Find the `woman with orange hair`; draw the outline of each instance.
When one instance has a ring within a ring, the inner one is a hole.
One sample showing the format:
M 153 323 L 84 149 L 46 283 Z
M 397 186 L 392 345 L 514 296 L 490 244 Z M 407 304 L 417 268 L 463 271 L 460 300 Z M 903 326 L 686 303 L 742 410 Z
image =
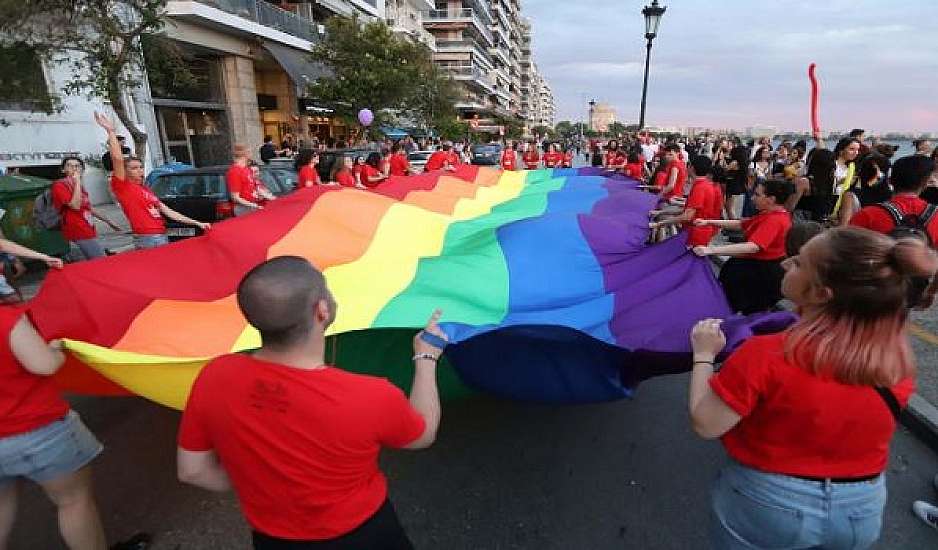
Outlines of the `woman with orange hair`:
M 886 497 L 883 475 L 898 415 L 914 389 L 914 358 L 906 333 L 908 310 L 923 303 L 921 279 L 933 277 L 938 266 L 938 256 L 917 238 L 898 240 L 860 228 L 838 228 L 813 238 L 795 255 L 784 262 L 783 294 L 796 305 L 800 318 L 788 331 L 751 338 L 727 358 L 718 374 L 714 374 L 714 361 L 726 343 L 718 319 L 701 320 L 691 335 L 694 359 L 688 404 L 694 429 L 702 438 L 720 438 L 732 461 L 723 468 L 712 489 L 713 518 L 711 535 L 716 548 L 869 548 L 879 537 Z

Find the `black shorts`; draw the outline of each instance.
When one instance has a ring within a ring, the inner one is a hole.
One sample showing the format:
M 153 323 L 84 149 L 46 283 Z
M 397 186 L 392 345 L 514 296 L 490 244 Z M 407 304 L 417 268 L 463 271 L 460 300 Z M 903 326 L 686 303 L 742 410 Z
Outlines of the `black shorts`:
M 781 265 L 781 260 L 759 260 L 744 258 L 730 258 L 720 271 L 719 280 L 733 312 L 739 312 L 745 315 L 771 310 L 781 299 L 781 283 L 784 276 L 784 270 Z
M 257 531 L 252 532 L 254 550 L 413 550 L 413 545 L 404 531 L 390 500 L 386 500 L 374 515 L 354 530 L 344 535 L 333 539 L 313 541 L 302 541 L 282 539 L 266 535 Z

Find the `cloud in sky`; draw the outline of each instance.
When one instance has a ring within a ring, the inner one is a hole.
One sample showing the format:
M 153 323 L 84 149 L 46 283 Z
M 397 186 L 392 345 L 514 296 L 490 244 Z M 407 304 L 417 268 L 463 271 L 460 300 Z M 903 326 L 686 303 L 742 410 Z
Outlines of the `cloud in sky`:
M 667 7 L 652 53 L 646 122 L 651 125 L 707 126 L 740 128 L 762 123 L 800 131 L 808 127 L 809 84 L 806 74 L 808 64 L 816 61 L 822 89 L 821 114 L 823 128 L 834 130 L 862 127 L 878 131 L 938 131 L 938 21 L 933 0 L 792 0 L 785 2 L 658 0 Z M 585 120 L 590 98 L 612 104 L 624 122 L 637 121 L 645 57 L 644 22 L 640 9 L 649 2 L 630 0 L 524 0 L 524 13 L 534 21 L 534 59 L 554 91 L 559 120 Z

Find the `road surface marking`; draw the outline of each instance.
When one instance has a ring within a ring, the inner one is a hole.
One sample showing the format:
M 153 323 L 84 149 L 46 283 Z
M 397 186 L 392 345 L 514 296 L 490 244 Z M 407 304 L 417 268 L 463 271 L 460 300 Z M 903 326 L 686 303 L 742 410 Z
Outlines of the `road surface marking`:
M 909 332 L 917 338 L 933 346 L 938 347 L 938 336 L 915 323 L 909 322 Z

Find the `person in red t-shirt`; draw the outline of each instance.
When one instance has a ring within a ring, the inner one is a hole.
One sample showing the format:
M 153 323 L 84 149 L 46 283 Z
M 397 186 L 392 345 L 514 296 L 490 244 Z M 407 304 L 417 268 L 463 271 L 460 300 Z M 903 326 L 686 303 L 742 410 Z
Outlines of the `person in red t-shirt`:
M 728 229 L 743 230 L 746 242 L 719 246 L 697 246 L 693 250 L 698 256 L 723 255 L 734 256 L 722 267 L 719 278 L 732 311 L 748 314 L 769 310 L 781 299 L 781 282 L 784 272 L 781 263 L 786 255 L 785 242 L 788 231 L 792 225 L 790 213 L 785 209 L 784 204 L 794 191 L 793 185 L 786 180 L 770 179 L 756 186 L 752 199 L 759 214 L 747 219 L 734 220 L 697 219 L 694 223 L 697 227 L 712 226 Z
M 237 143 L 234 147 L 234 159 L 226 174 L 226 182 L 233 206 L 235 216 L 242 216 L 255 211 L 261 209 L 260 199 L 256 194 L 256 185 L 249 166 L 250 159 L 247 147 Z
M 913 155 L 898 159 L 893 165 L 890 172 L 890 182 L 894 190 L 894 195 L 888 202 L 904 215 L 922 216 L 929 204 L 920 197 L 935 167 L 935 162 L 927 156 Z M 862 227 L 885 234 L 891 233 L 897 227 L 894 218 L 882 205 L 872 205 L 860 209 L 850 220 L 850 225 Z M 938 214 L 932 218 L 926 228 L 933 247 L 938 247 Z
M 623 173 L 627 176 L 631 177 L 641 182 L 645 180 L 646 165 L 639 151 L 634 150 L 629 153 L 626 159 L 626 163 L 623 168 Z
M 533 142 L 528 142 L 522 156 L 522 160 L 527 170 L 535 170 L 539 168 L 540 156 L 537 150 L 537 145 Z
M 913 277 L 932 277 L 938 267 L 938 257 L 919 239 L 894 240 L 863 228 L 838 228 L 816 236 L 785 262 L 784 295 L 795 304 L 800 316 L 793 326 L 781 333 L 752 337 L 725 360 L 718 374 L 714 374 L 714 363 L 726 344 L 720 320 L 706 319 L 692 330 L 693 363 L 688 406 L 694 431 L 705 439 L 720 438 L 732 462 L 723 468 L 712 490 L 712 547 L 722 548 L 870 548 L 879 536 L 887 493 L 883 476 L 900 411 L 914 390 L 914 355 L 907 337 L 908 308 Z
M 353 170 L 353 161 L 352 157 L 346 156 L 342 156 L 334 164 L 330 178 L 330 184 L 334 184 L 339 186 L 352 188 L 365 189 L 367 188 L 356 180 Z
M 500 159 L 500 165 L 503 170 L 508 171 L 513 171 L 517 170 L 517 152 L 515 149 L 515 144 L 512 142 L 508 142 L 502 152 Z
M 454 171 L 455 170 L 450 153 L 452 146 L 448 144 L 443 144 L 440 149 L 431 154 L 425 165 L 425 172 L 430 172 L 443 169 L 450 171 Z
M 380 160 L 378 168 L 381 174 L 386 178 L 390 176 L 390 163 L 391 153 L 389 148 L 383 148 L 380 153 Z
M 261 168 L 259 164 L 252 159 L 249 163 L 252 178 L 255 188 L 255 194 L 258 198 L 259 203 L 262 207 L 266 205 L 277 198 L 265 184 L 261 175 Z
M 605 147 L 605 153 L 603 157 L 603 167 L 608 170 L 616 170 L 616 163 L 619 156 L 619 145 L 617 140 L 610 140 Z
M 161 202 L 157 196 L 145 185 L 143 161 L 135 157 L 125 158 L 121 152 L 121 146 L 116 134 L 113 122 L 100 113 L 94 112 L 96 123 L 107 132 L 108 147 L 113 159 L 113 170 L 110 183 L 111 189 L 131 227 L 135 248 L 139 250 L 162 246 L 169 242 L 163 217 L 207 231 L 211 227 L 209 223 L 200 222 L 173 210 Z
M 374 152 L 369 154 L 360 174 L 360 181 L 362 185 L 371 188 L 377 187 L 381 183 L 387 180 L 387 176 L 380 170 L 381 158 L 380 153 Z
M 678 157 L 681 152 L 680 147 L 676 144 L 671 144 L 666 147 L 664 159 L 666 176 L 664 180 L 664 185 L 661 189 L 661 196 L 662 200 L 669 201 L 676 198 L 683 198 L 687 179 L 687 165 Z
M 654 231 L 670 226 L 679 225 L 686 229 L 688 234 L 687 243 L 688 248 L 708 245 L 719 229 L 711 225 L 697 226 L 692 222 L 699 219 L 710 219 L 720 216 L 723 204 L 722 193 L 718 185 L 710 179 L 712 174 L 712 161 L 707 157 L 701 155 L 692 158 L 692 166 L 695 176 L 694 182 L 681 214 L 676 216 L 664 218 L 654 222 L 650 222 L 649 227 Z
M 574 160 L 575 152 L 572 146 L 566 148 L 563 152 L 562 168 L 572 168 Z
M 318 167 L 320 160 L 319 151 L 306 149 L 300 152 L 294 159 L 294 166 L 298 175 L 296 189 L 302 189 L 313 188 L 322 185 L 330 185 L 330 183 L 323 183 L 318 171 Z
M 325 332 L 335 318 L 336 305 L 321 273 L 302 257 L 284 256 L 264 262 L 250 271 L 238 285 L 237 300 L 246 319 L 261 334 L 262 348 L 250 355 L 238 354 L 218 357 L 203 368 L 193 385 L 182 419 L 178 439 L 178 477 L 184 482 L 215 491 L 234 490 L 253 533 L 255 549 L 330 541 L 334 548 L 411 548 L 388 497 L 387 482 L 377 463 L 381 448 L 418 449 L 429 447 L 435 439 L 441 416 L 435 369 L 447 337 L 437 325 L 441 312 L 435 311 L 423 332 L 414 337 L 415 369 L 410 398 L 385 379 L 350 373 L 325 363 Z
M 559 152 L 556 143 L 552 143 L 548 146 L 548 150 L 543 157 L 543 161 L 546 168 L 558 168 L 562 166 L 563 154 Z
M 61 341 L 45 342 L 22 308 L 0 306 L 0 429 L 0 504 L 0 548 L 7 548 L 16 515 L 18 484 L 21 480 L 28 480 L 40 485 L 56 506 L 61 534 L 69 548 L 106 549 L 104 532 L 94 499 L 90 464 L 102 451 L 103 447 L 61 396 L 51 377 L 61 368 L 65 361 Z M 119 163 L 122 156 L 117 156 L 114 162 Z
M 412 170 L 408 159 L 407 154 L 402 145 L 396 143 L 392 148 L 392 153 L 389 162 L 389 174 L 392 176 L 407 176 L 411 174 Z
M 50 189 L 53 205 L 61 215 L 61 233 L 66 240 L 76 245 L 84 259 L 89 260 L 105 256 L 106 252 L 97 237 L 97 232 L 92 219 L 97 218 L 103 221 L 115 231 L 122 230 L 119 226 L 91 206 L 90 200 L 82 182 L 84 163 L 79 157 L 68 156 L 62 160 L 61 169 L 65 177 L 54 182 Z M 70 254 L 73 261 L 79 259 L 76 255 Z
M 457 151 L 456 148 L 451 146 L 449 151 L 448 156 L 449 165 L 454 169 L 462 164 L 462 160 L 460 152 Z

